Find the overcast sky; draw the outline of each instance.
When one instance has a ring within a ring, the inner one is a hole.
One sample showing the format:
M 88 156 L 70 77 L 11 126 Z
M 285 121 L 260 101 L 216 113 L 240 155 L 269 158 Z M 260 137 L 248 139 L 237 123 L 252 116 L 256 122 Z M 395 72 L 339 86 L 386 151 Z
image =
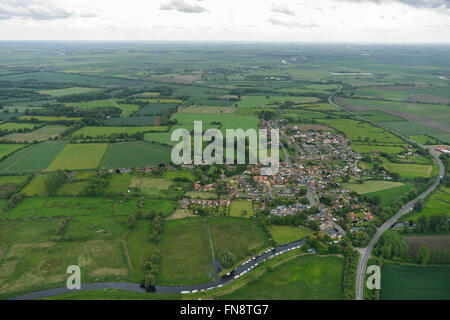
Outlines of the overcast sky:
M 345 42 L 413 42 L 450 42 L 450 0 L 245 0 L 129 0 L 125 1 L 109 0 L 0 0 L 0 40 L 191 40 L 246 41 Z

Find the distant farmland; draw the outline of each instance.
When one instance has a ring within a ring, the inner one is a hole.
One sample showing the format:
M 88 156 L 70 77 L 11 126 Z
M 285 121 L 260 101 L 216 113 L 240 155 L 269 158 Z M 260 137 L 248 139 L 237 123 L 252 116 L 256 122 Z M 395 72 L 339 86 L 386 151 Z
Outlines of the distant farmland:
M 12 133 L 2 137 L 0 140 L 8 141 L 21 142 L 46 141 L 45 140 L 51 139 L 58 136 L 68 128 L 64 126 L 57 126 L 53 125 L 51 126 L 47 126 L 43 127 L 31 132 L 23 133 Z
M 72 137 L 79 137 L 81 134 L 85 137 L 89 136 L 91 137 L 95 137 L 110 136 L 116 134 L 125 134 L 132 135 L 141 132 L 161 132 L 166 131 L 169 127 L 161 126 L 148 126 L 146 127 L 84 127 L 72 133 Z
M 60 96 L 76 94 L 80 94 L 90 92 L 96 91 L 100 90 L 95 88 L 81 87 L 71 87 L 69 88 L 62 89 L 46 90 L 38 91 L 40 94 L 53 96 L 56 97 Z
M 77 108 L 85 109 L 89 109 L 105 107 L 116 107 L 122 110 L 122 116 L 127 116 L 136 111 L 139 109 L 139 106 L 134 104 L 119 104 L 116 99 L 105 99 L 103 100 L 95 100 L 86 102 L 72 103 L 66 103 L 66 105 L 71 106 Z

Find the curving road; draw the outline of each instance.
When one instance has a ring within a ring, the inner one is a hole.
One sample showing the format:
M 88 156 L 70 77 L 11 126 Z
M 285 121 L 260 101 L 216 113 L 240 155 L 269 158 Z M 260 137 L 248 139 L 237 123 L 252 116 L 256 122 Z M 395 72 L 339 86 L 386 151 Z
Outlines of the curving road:
M 376 230 L 377 231 L 367 247 L 358 249 L 360 256 L 358 262 L 356 278 L 356 300 L 364 300 L 363 293 L 365 275 L 365 271 L 367 267 L 368 260 L 376 243 L 383 233 L 393 225 L 399 218 L 413 209 L 415 203 L 424 198 L 438 186 L 445 173 L 445 169 L 443 163 L 439 158 L 439 154 L 434 149 L 430 148 L 429 151 L 430 153 L 440 166 L 440 172 L 435 182 L 425 191 L 416 198 L 408 203 L 392 217 Z M 328 99 L 329 103 L 359 118 L 376 126 L 380 127 L 405 140 L 412 143 L 417 144 L 423 148 L 425 148 L 424 146 L 385 127 L 367 119 L 362 116 L 334 103 L 331 99 L 343 88 L 340 86 Z
M 225 276 L 224 276 L 213 281 L 196 285 L 174 286 L 155 286 L 152 291 L 148 291 L 136 283 L 124 282 L 104 282 L 98 283 L 82 284 L 80 291 L 111 289 L 117 289 L 145 293 L 145 292 L 162 293 L 194 293 L 200 291 L 205 291 L 220 287 L 236 279 L 257 267 L 261 263 L 274 257 L 285 253 L 289 251 L 299 249 L 306 243 L 305 237 L 304 239 L 270 249 L 263 253 L 255 257 L 251 258 Z M 66 288 L 55 288 L 51 289 L 33 292 L 8 299 L 11 300 L 32 300 L 68 293 L 74 292 L 74 290 L 70 290 Z

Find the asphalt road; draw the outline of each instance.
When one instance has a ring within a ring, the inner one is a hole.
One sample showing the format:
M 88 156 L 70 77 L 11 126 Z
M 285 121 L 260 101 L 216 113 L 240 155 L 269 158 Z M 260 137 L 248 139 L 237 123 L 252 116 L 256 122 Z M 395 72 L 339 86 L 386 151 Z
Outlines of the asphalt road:
M 360 256 L 358 262 L 356 280 L 356 300 L 363 300 L 363 293 L 365 274 L 367 267 L 368 260 L 375 245 L 378 240 L 385 231 L 394 225 L 399 218 L 413 209 L 415 203 L 424 198 L 438 186 L 445 172 L 445 168 L 436 151 L 432 149 L 428 150 L 440 166 L 440 172 L 435 182 L 424 192 L 416 198 L 408 203 L 391 218 L 378 228 L 376 233 L 366 248 L 359 248 Z M 342 89 L 341 85 L 328 99 L 330 104 L 350 113 L 374 125 L 382 128 L 396 135 L 409 142 L 415 143 L 424 148 L 424 146 L 385 127 L 367 119 L 362 116 L 351 111 L 334 103 L 331 99 Z
M 86 284 L 82 284 L 80 291 L 111 289 L 109 288 L 130 291 L 145 293 L 145 292 L 162 293 L 194 293 L 200 291 L 205 291 L 222 286 L 236 279 L 257 267 L 261 263 L 274 257 L 289 252 L 287 251 L 296 250 L 300 248 L 306 243 L 306 239 L 302 239 L 288 244 L 281 245 L 277 247 L 270 249 L 263 253 L 250 259 L 243 263 L 227 275 L 217 279 L 217 280 L 196 285 L 176 286 L 155 286 L 153 291 L 147 291 L 138 284 L 137 283 L 121 282 L 103 282 Z M 31 300 L 43 298 L 76 291 L 65 288 L 55 288 L 51 289 L 33 292 L 8 299 L 10 300 Z

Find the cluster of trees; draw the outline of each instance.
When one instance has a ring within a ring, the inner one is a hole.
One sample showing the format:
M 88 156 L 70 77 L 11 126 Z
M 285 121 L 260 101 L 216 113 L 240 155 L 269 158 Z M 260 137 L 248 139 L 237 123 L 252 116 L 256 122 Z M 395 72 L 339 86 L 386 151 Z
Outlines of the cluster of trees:
M 332 239 L 327 235 L 322 233 L 320 233 L 316 235 L 309 236 L 306 243 L 306 248 L 314 248 L 318 254 L 323 254 L 331 253 L 335 254 L 343 252 L 342 251 L 341 246 L 338 244 L 332 243 Z
M 260 119 L 269 120 L 273 119 L 277 114 L 276 112 L 272 111 L 262 110 L 264 111 L 257 112 L 257 116 L 258 115 Z
M 9 190 L 4 197 L 7 199 L 11 199 L 12 196 L 26 186 L 35 176 L 35 174 L 28 174 L 26 180 L 24 182 L 17 186 L 17 188 L 13 190 Z M 6 156 L 1 159 L 0 160 L 1 160 L 4 158 L 6 158 Z
M 122 109 L 115 107 L 108 106 L 102 107 L 97 107 L 89 109 L 81 109 L 63 105 L 61 104 L 56 104 L 48 107 L 44 109 L 37 109 L 29 110 L 24 113 L 30 116 L 38 116 L 71 117 L 79 117 L 88 118 L 92 121 L 96 121 L 100 124 L 100 120 L 106 119 L 108 116 L 113 117 L 120 117 L 122 113 Z
M 432 264 L 450 264 L 450 250 L 432 250 L 427 247 L 420 247 L 417 253 L 415 258 L 417 262 L 418 263 L 423 265 Z
M 62 84 L 57 82 L 47 82 L 39 80 L 31 79 L 24 79 L 26 80 L 10 81 L 3 81 L 5 80 L 0 81 L 0 87 L 5 88 L 23 88 L 41 90 L 48 89 L 46 90 L 57 89 L 61 89 L 69 87 L 73 85 Z M 37 72 L 40 70 L 35 70 L 24 68 L 23 72 Z M 28 92 L 30 91 L 25 91 Z M 19 96 L 22 97 L 24 96 Z
M 59 187 L 69 180 L 64 171 L 59 170 L 59 171 L 49 175 L 45 181 L 45 184 L 48 194 L 52 196 L 55 195 Z
M 148 290 L 155 286 L 156 282 L 156 276 L 158 272 L 160 263 L 160 258 L 158 252 L 158 251 L 154 252 L 151 256 L 147 257 L 143 265 L 144 275 L 145 273 L 144 279 L 141 280 L 141 287 L 145 287 Z
M 344 250 L 344 261 L 343 284 L 343 300 L 355 300 L 355 280 L 358 260 L 359 256 L 358 252 L 354 249 L 349 241 L 345 237 L 344 242 L 345 249 Z
M 151 240 L 156 243 L 158 243 L 160 239 L 162 230 L 163 218 L 162 220 L 161 214 L 156 214 L 154 218 L 153 217 L 152 229 Z
M 236 256 L 229 250 L 225 248 L 221 250 L 220 250 L 217 255 L 217 259 L 218 259 L 220 263 L 222 268 L 231 268 L 234 264 L 236 260 Z
M 92 143 L 105 142 L 112 143 L 120 141 L 126 141 L 143 140 L 144 138 L 144 133 L 142 132 L 138 132 L 133 134 L 123 133 L 112 133 L 109 135 L 104 135 L 93 137 L 89 135 L 80 134 L 75 136 L 71 136 L 70 141 L 71 143 L 75 143 L 78 140 L 84 140 L 82 141 L 88 143 Z
M 424 215 L 420 216 L 417 221 L 415 231 L 418 232 L 435 232 L 446 231 L 449 229 L 449 225 L 447 222 L 448 219 L 446 214 L 442 212 L 442 214 L 426 216 Z
M 42 97 L 39 93 L 29 90 L 16 89 L 3 87 L 1 88 L 5 88 L 0 91 L 0 98 L 5 100 L 13 98 L 30 98 L 28 99 L 42 98 Z
M 359 247 L 366 247 L 375 234 L 376 232 L 376 227 L 373 223 L 369 223 L 364 229 L 353 234 L 349 232 L 349 237 L 351 240 L 354 246 Z
M 450 155 L 442 153 L 440 156 L 441 161 L 443 162 L 445 169 L 445 174 L 441 182 L 445 187 L 450 187 Z
M 74 103 L 91 101 L 96 100 L 109 99 L 110 95 L 107 93 L 103 91 L 98 91 L 100 92 L 93 92 L 81 94 L 66 95 L 58 97 L 57 96 L 57 101 L 61 103 L 68 103 L 72 102 Z
M 4 130 L 0 129 L 0 136 L 4 136 L 11 133 L 25 133 L 33 131 L 37 129 L 38 127 L 39 126 L 35 126 L 32 128 L 21 128 L 10 130 Z
M 261 216 L 257 218 L 257 224 L 265 233 L 268 239 L 272 246 L 275 246 L 276 244 L 276 243 L 273 239 L 272 235 L 268 227 L 271 225 L 271 221 L 270 216 Z
M 7 205 L 7 210 L 10 210 L 17 206 L 20 202 L 21 203 L 24 197 L 23 195 L 19 193 L 14 193 L 10 198 Z
M 99 174 L 98 174 L 93 178 L 89 181 L 89 183 L 84 193 L 85 196 L 93 197 L 97 197 L 103 195 L 111 177 L 111 173 L 105 173 L 101 175 Z
M 408 246 L 400 234 L 392 230 L 387 230 L 382 236 L 377 243 L 372 253 L 377 256 L 381 256 L 386 259 L 400 261 L 411 261 L 410 251 Z

